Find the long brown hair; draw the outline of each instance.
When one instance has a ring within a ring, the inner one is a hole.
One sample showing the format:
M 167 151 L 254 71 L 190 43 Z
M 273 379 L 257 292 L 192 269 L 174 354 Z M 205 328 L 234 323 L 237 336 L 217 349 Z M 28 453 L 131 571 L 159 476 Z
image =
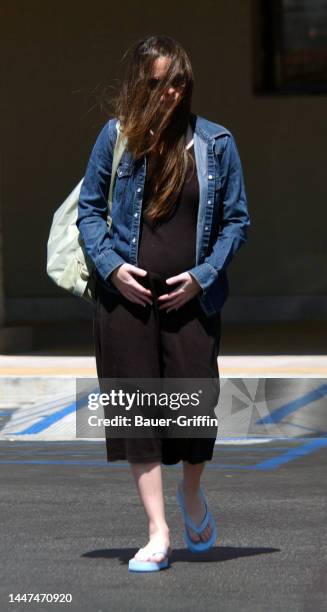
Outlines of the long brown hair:
M 124 54 L 130 57 L 122 84 L 114 101 L 115 107 L 115 116 L 120 119 L 121 126 L 128 142 L 127 148 L 136 160 L 147 155 L 147 216 L 154 222 L 170 213 L 180 193 L 190 163 L 194 160 L 185 149 L 187 128 L 191 117 L 191 101 L 193 90 L 193 71 L 188 55 L 179 43 L 169 36 L 159 35 L 141 38 Z M 151 72 L 155 60 L 160 57 L 169 58 L 170 62 L 163 78 L 157 81 L 157 85 L 153 89 L 151 79 Z M 167 107 L 160 104 L 160 99 L 167 87 L 171 85 L 181 90 L 180 97 Z M 153 135 L 150 130 L 155 124 L 155 130 Z

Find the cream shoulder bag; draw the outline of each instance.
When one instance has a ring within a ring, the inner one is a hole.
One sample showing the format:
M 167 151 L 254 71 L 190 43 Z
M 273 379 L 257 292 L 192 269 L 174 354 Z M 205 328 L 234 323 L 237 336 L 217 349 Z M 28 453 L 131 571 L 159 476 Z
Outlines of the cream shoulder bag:
M 77 296 L 92 302 L 94 294 L 94 264 L 85 250 L 76 222 L 78 214 L 78 202 L 83 179 L 81 180 L 54 214 L 47 244 L 47 262 L 46 271 L 50 278 L 59 286 Z M 116 126 L 117 136 L 113 154 L 112 170 L 108 198 L 108 208 L 107 225 L 110 230 L 111 220 L 112 196 L 115 175 L 127 141 L 123 136 L 117 120 Z

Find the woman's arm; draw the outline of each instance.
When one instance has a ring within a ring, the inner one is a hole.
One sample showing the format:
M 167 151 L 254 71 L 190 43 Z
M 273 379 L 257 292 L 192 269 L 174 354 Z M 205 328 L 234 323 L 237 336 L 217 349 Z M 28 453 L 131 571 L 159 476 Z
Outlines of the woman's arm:
M 220 215 L 221 219 L 220 228 L 217 239 L 214 244 L 210 255 L 205 258 L 204 262 L 187 271 L 194 277 L 205 293 L 218 276 L 220 272 L 226 268 L 242 244 L 246 242 L 247 238 L 247 229 L 250 224 L 250 218 L 248 213 L 246 196 L 242 166 L 234 137 L 231 133 L 227 139 L 226 146 L 222 156 L 221 164 L 222 182 L 221 204 L 222 208 Z
M 112 271 L 120 265 L 127 262 L 111 247 L 112 241 L 107 223 L 108 207 L 108 197 L 111 175 L 113 152 L 116 134 L 116 130 L 112 121 L 110 130 L 110 122 L 109 120 L 99 133 L 89 159 L 80 192 L 78 207 L 78 217 L 76 223 L 87 251 L 102 278 L 107 281 Z

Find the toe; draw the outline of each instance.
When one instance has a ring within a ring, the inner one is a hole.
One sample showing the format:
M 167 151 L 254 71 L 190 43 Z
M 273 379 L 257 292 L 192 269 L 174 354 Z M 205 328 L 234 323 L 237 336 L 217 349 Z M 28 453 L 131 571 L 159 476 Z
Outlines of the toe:
M 140 549 L 139 549 L 135 555 L 134 556 L 135 559 L 139 561 L 146 561 L 155 562 L 157 563 L 165 559 L 165 554 L 162 552 L 151 552 L 151 551 L 150 547 L 145 547 Z
M 201 533 L 201 539 L 205 541 L 206 541 L 210 538 L 212 531 L 210 525 L 208 525 Z
M 166 556 L 162 553 L 154 553 L 150 555 L 148 559 L 150 561 L 157 562 L 161 562 L 165 557 Z
M 201 534 L 201 539 L 202 541 L 206 541 L 210 539 L 212 537 L 213 531 L 213 527 L 210 523 Z
M 192 541 L 196 543 L 200 541 L 200 539 L 199 535 L 190 528 L 188 526 L 188 532 L 190 537 Z

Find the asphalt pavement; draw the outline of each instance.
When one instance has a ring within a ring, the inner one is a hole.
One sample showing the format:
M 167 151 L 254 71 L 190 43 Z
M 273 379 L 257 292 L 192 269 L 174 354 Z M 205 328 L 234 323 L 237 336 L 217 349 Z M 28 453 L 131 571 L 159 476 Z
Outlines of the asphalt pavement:
M 106 463 L 104 441 L 60 441 L 50 442 L 0 441 L 1 517 L 1 564 L 0 611 L 25 609 L 32 611 L 65 609 L 92 612 L 116 611 L 143 612 L 153 610 L 163 611 L 282 612 L 318 612 L 326 610 L 327 593 L 326 494 L 327 438 L 307 436 L 303 438 L 249 441 L 245 444 L 217 444 L 213 460 L 207 464 L 202 481 L 210 508 L 217 522 L 218 539 L 214 549 L 197 555 L 188 551 L 183 542 L 183 525 L 175 495 L 177 483 L 182 473 L 182 463 L 163 467 L 166 513 L 171 532 L 172 558 L 170 567 L 159 572 L 138 574 L 128 571 L 128 561 L 147 540 L 146 521 L 128 464 L 123 462 Z M 8 598 L 25 593 L 71 594 L 71 603 L 10 602 Z

